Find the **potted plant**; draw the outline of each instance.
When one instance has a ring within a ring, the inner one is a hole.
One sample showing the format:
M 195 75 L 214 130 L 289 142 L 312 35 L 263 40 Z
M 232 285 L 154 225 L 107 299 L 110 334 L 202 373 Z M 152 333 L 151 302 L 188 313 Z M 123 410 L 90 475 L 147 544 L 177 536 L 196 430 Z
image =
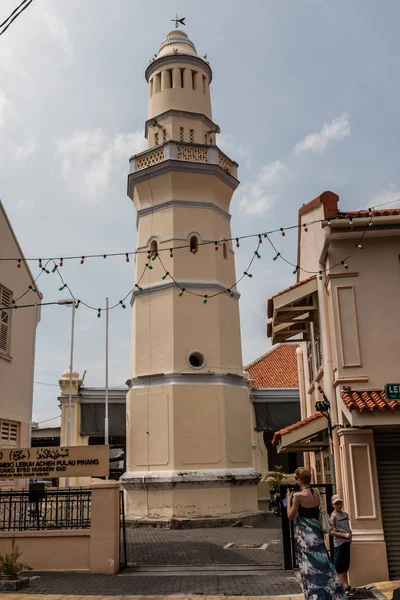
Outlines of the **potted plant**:
M 18 544 L 17 546 L 14 539 L 11 543 L 11 553 L 0 554 L 0 579 L 5 580 L 14 580 L 18 579 L 18 575 L 21 571 L 32 568 L 24 562 L 19 562 L 19 558 L 23 555 L 19 550 Z
M 275 466 L 275 471 L 271 472 L 268 477 L 267 480 L 269 486 L 271 491 L 275 492 L 279 492 L 282 480 L 286 477 L 285 476 L 283 469 L 283 465 L 279 466 Z

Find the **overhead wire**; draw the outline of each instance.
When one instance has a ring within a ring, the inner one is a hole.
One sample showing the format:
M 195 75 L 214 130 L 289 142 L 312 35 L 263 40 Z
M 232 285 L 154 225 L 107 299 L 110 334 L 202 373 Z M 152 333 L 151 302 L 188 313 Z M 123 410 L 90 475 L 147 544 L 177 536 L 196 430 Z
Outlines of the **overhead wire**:
M 23 0 L 19 6 L 15 8 L 12 12 L 0 25 L 0 30 L 5 24 L 5 26 L 0 32 L 0 36 L 4 34 L 11 25 L 29 6 L 33 1 L 34 0 Z M 22 7 L 20 11 L 18 10 Z

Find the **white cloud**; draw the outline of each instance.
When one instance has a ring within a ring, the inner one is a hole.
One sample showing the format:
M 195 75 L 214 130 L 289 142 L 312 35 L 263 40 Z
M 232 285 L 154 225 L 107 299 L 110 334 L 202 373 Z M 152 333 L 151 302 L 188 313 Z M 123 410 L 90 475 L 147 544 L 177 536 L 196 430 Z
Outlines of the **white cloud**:
M 234 160 L 240 163 L 244 163 L 245 168 L 250 166 L 250 153 L 249 149 L 237 143 L 230 135 L 226 134 L 218 134 L 217 140 L 217 144 L 220 149 Z
M 0 128 L 5 122 L 6 114 L 9 109 L 9 103 L 5 94 L 1 89 L 0 91 Z
M 0 65 L 2 70 L 6 71 L 10 73 L 14 76 L 21 76 L 27 79 L 32 79 L 32 76 L 29 74 L 19 66 L 14 52 L 8 47 L 0 47 Z
M 77 130 L 65 137 L 57 140 L 58 153 L 62 161 L 62 169 L 64 178 L 68 181 L 72 174 L 75 181 L 81 184 L 87 194 L 93 195 L 105 189 L 109 183 L 112 173 L 119 171 L 127 172 L 127 161 L 130 156 L 145 149 L 146 143 L 142 132 L 126 133 L 119 134 L 110 139 L 100 128 L 96 130 Z
M 294 152 L 298 154 L 304 152 L 309 151 L 322 153 L 326 148 L 330 141 L 337 141 L 343 139 L 349 135 L 350 135 L 350 127 L 348 115 L 345 114 L 335 119 L 333 119 L 331 123 L 324 124 L 319 133 L 313 133 L 308 135 L 294 147 Z
M 47 0 L 46 0 L 41 11 L 41 16 L 45 25 L 54 41 L 60 43 L 66 53 L 71 57 L 73 56 L 73 52 L 68 31 L 64 23 L 53 11 L 54 4 Z
M 33 138 L 27 138 L 27 139 L 24 144 L 17 147 L 15 151 L 14 156 L 16 160 L 25 159 L 32 155 L 35 151 L 36 150 L 36 146 L 35 142 Z
M 238 193 L 239 199 L 238 206 L 243 212 L 249 215 L 260 215 L 264 213 L 269 209 L 279 196 L 276 186 L 282 182 L 287 172 L 285 164 L 282 161 L 278 160 L 263 166 L 256 180 L 252 182 L 247 182 L 240 187 Z
M 400 206 L 400 190 L 393 185 L 392 184 L 389 188 L 376 193 L 371 196 L 367 207 L 378 207 L 392 204 L 397 203 L 398 206 Z

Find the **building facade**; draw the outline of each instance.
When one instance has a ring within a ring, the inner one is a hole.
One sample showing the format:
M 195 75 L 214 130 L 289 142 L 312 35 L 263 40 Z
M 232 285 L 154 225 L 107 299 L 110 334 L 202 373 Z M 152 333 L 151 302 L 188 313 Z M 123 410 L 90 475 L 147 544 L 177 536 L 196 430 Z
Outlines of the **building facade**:
M 5 258 L 15 258 L 15 261 L 0 261 L 0 448 L 29 447 L 32 416 L 35 341 L 36 329 L 40 319 L 41 294 L 25 259 L 15 233 L 7 216 L 4 206 L 0 200 L 0 242 L 1 256 Z M 0 480 L 0 489 L 25 486 L 25 480 Z M 37 305 L 37 307 L 23 308 L 24 304 Z M 19 302 L 21 307 L 17 309 Z
M 251 405 L 242 362 L 238 298 L 231 234 L 229 208 L 232 195 L 238 185 L 237 164 L 218 148 L 216 138 L 220 127 L 212 120 L 210 89 L 212 74 L 208 61 L 199 57 L 193 43 L 184 32 L 177 29 L 169 32 L 146 71 L 149 92 L 148 117 L 145 128 L 149 149 L 131 158 L 127 192 L 137 211 L 138 240 L 133 305 L 131 387 L 127 397 L 127 471 L 123 476 L 128 517 L 160 520 L 257 513 L 257 484 L 261 476 L 253 467 L 251 439 Z
M 283 472 L 288 475 L 293 474 L 296 468 L 302 464 L 302 454 L 293 452 L 277 454 L 277 447 L 273 443 L 274 433 L 300 419 L 301 415 L 298 375 L 298 355 L 299 345 L 294 344 L 276 344 L 265 353 L 247 365 L 245 371 L 249 377 L 250 398 L 253 406 L 253 435 L 254 467 L 262 473 L 262 478 L 257 488 L 258 494 L 259 506 L 269 500 L 270 496 L 268 477 L 278 466 L 283 468 Z
M 338 493 L 343 494 L 346 509 L 349 513 L 353 532 L 351 582 L 354 586 L 400 576 L 400 547 L 397 542 L 400 523 L 397 507 L 400 476 L 400 403 L 386 398 L 385 384 L 399 382 L 400 347 L 398 341 L 400 322 L 398 300 L 400 292 L 399 259 L 400 209 L 345 212 L 339 210 L 337 194 L 325 192 L 299 210 L 299 236 L 297 264 L 311 275 L 303 281 L 298 273 L 298 283 L 272 297 L 268 303 L 268 334 L 274 342 L 284 343 L 295 338 L 300 340 L 303 363 L 299 371 L 302 420 L 277 432 L 275 442 L 280 452 L 303 451 L 305 463 L 311 466 L 319 483 L 334 482 Z M 332 423 L 332 436 L 329 435 L 328 420 L 316 408 L 316 404 L 325 398 L 330 402 L 329 413 Z

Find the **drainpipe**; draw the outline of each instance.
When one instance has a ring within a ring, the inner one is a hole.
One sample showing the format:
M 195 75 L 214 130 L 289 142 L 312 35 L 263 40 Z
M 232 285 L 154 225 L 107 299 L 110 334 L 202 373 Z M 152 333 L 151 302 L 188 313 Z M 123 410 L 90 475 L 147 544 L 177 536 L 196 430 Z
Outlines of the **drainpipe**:
M 297 359 L 299 386 L 300 403 L 301 411 L 301 418 L 303 419 L 310 415 L 307 415 L 306 400 L 305 377 L 304 371 L 303 352 L 302 348 L 298 347 L 296 351 Z M 310 456 L 309 452 L 303 452 L 304 460 L 304 465 L 306 468 L 310 468 Z
M 322 340 L 324 363 L 324 387 L 330 402 L 330 406 L 332 425 L 338 425 L 338 416 L 337 403 L 335 389 L 333 385 L 333 361 L 332 354 L 331 335 L 329 326 L 328 305 L 326 285 L 326 276 L 325 272 L 326 258 L 330 243 L 330 238 L 331 234 L 330 230 L 325 230 L 325 237 L 323 246 L 319 261 L 319 270 L 322 271 L 323 280 L 317 279 L 321 329 L 323 333 Z M 332 434 L 332 439 L 334 468 L 336 493 L 342 494 L 342 472 L 340 458 L 340 445 L 336 426 Z

